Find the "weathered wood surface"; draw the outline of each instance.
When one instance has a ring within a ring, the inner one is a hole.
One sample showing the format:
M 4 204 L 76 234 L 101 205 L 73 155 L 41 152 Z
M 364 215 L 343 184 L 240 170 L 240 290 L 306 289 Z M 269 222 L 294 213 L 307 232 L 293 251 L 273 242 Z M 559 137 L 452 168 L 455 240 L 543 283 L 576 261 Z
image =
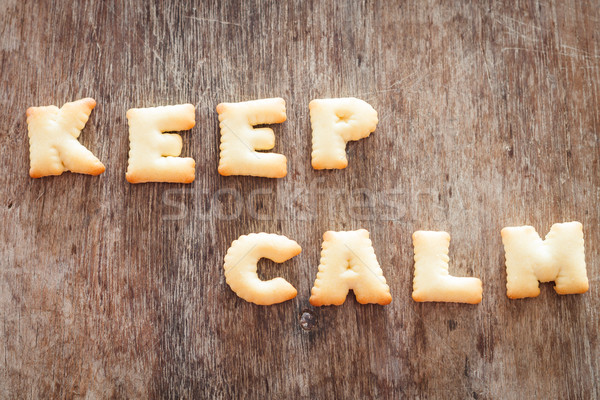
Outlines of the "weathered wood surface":
M 0 1 L 0 152 L 2 164 L 0 202 L 0 398 L 162 397 L 309 398 L 399 397 L 442 398 L 600 398 L 599 288 L 600 196 L 599 155 L 600 5 L 590 1 L 434 2 L 249 2 L 241 6 L 226 1 L 192 5 L 181 2 L 86 1 L 76 2 Z M 499 230 L 504 226 L 531 224 L 544 236 L 552 223 L 574 220 L 583 222 L 591 291 L 583 295 L 557 296 L 547 283 L 538 298 L 512 302 L 505 295 L 504 257 Z M 160 184 L 129 185 L 124 179 L 128 148 L 127 108 L 183 103 L 197 104 L 197 127 L 184 134 L 184 155 L 197 159 L 197 179 L 192 185 Z M 218 124 L 215 106 L 222 101 L 239 101 L 278 96 L 287 99 L 288 121 L 274 127 L 278 151 L 288 156 L 289 175 L 281 180 L 218 176 Z M 307 301 L 317 268 L 323 231 L 367 228 L 395 299 L 389 307 L 359 305 L 351 295 L 343 306 L 313 309 Z M 63 103 L 89 95 L 99 102 L 80 138 L 108 167 L 100 178 L 71 174 L 35 180 L 28 178 L 27 106 Z M 222 261 L 229 244 L 241 234 L 258 231 L 283 234 L 300 242 L 303 254 L 283 264 L 264 263 L 262 277 L 284 276 L 299 289 L 298 298 L 276 306 L 259 307 L 237 298 L 224 281 Z M 344 171 L 314 171 L 310 165 L 310 123 L 307 105 L 312 98 L 354 96 L 367 100 L 381 115 L 377 130 L 367 139 L 349 145 L 350 166 Z M 482 278 L 485 296 L 481 305 L 417 304 L 410 299 L 413 262 L 411 235 L 417 229 L 447 230 L 451 235 L 451 273 Z M 318 324 L 308 332 L 298 322 L 304 309 L 313 310 Z

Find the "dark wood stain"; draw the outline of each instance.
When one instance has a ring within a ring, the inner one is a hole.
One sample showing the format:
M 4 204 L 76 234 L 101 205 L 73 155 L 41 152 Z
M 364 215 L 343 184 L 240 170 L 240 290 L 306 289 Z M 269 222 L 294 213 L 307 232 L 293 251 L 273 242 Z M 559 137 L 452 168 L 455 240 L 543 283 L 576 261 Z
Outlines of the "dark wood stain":
M 600 356 L 598 287 L 600 240 L 600 53 L 598 47 L 600 9 L 595 2 L 519 1 L 502 2 L 386 1 L 231 2 L 35 1 L 0 1 L 0 152 L 3 169 L 0 187 L 0 398 L 554 398 L 599 399 Z M 579 296 L 558 296 L 547 283 L 538 298 L 513 302 L 505 297 L 504 259 L 500 231 L 503 226 L 531 224 L 544 236 L 554 222 L 578 220 L 584 224 L 590 291 Z M 183 134 L 183 155 L 196 158 L 198 176 L 193 184 L 129 184 L 125 181 L 128 147 L 127 109 L 189 102 L 196 105 L 197 127 Z M 276 96 L 286 99 L 288 121 L 274 127 L 277 151 L 288 156 L 288 176 L 282 180 L 217 175 L 219 137 L 216 104 Z M 317 269 L 323 231 L 367 228 L 395 300 L 388 306 L 359 305 L 351 294 L 342 306 L 316 309 L 307 302 Z M 28 146 L 25 110 L 30 106 L 58 104 L 89 96 L 98 102 L 79 140 L 103 161 L 108 169 L 99 178 L 72 174 L 33 180 L 28 177 Z M 284 264 L 261 263 L 261 276 L 285 276 L 299 291 L 297 299 L 278 305 L 261 308 L 238 298 L 226 285 L 221 266 L 230 243 L 242 234 L 262 231 L 283 234 L 299 242 L 304 252 Z M 379 112 L 380 124 L 369 138 L 348 145 L 349 167 L 340 171 L 315 171 L 310 167 L 311 131 L 308 104 L 314 98 L 354 96 L 368 101 Z M 451 235 L 451 273 L 482 278 L 485 296 L 481 305 L 415 304 L 411 298 L 413 259 L 411 233 L 419 229 L 447 230 Z

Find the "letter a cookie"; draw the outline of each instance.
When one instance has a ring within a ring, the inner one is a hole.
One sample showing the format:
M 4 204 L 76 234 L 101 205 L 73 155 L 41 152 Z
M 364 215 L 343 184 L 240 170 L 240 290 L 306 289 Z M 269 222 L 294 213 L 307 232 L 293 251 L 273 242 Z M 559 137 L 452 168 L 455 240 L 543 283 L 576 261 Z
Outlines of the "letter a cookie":
M 350 289 L 354 291 L 356 299 L 360 304 L 374 303 L 385 305 L 390 303 L 392 299 L 387 283 L 376 257 L 368 231 L 364 229 L 354 231 L 346 231 L 340 232 L 328 231 L 324 234 L 319 268 L 309 301 L 313 306 L 334 305 L 342 305 Z

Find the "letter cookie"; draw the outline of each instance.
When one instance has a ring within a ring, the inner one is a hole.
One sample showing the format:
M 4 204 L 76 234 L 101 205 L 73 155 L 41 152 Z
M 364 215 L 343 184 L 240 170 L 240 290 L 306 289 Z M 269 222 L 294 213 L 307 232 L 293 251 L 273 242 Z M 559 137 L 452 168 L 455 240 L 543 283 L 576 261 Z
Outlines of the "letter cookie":
M 543 241 L 532 226 L 506 227 L 500 231 L 505 250 L 507 277 L 507 296 L 512 299 L 538 296 L 540 292 L 539 282 L 555 282 L 555 291 L 559 294 L 580 294 L 586 292 L 589 286 L 586 270 L 584 242 L 582 224 L 578 222 L 555 223 Z
M 334 305 L 342 305 L 350 289 L 354 291 L 356 299 L 360 304 L 374 303 L 385 305 L 390 303 L 392 298 L 385 278 L 377 260 L 368 231 L 364 229 L 354 231 L 344 231 L 340 232 L 328 231 L 324 234 L 319 268 L 309 301 L 313 306 Z
M 189 183 L 193 182 L 195 178 L 195 159 L 177 157 L 181 154 L 182 146 L 182 137 L 177 134 L 163 134 L 162 132 L 189 130 L 195 126 L 195 107 L 191 104 L 183 104 L 149 108 L 134 108 L 127 111 L 127 116 L 129 123 L 129 139 L 130 145 L 128 165 L 126 176 L 127 181 L 131 183 L 156 182 Z
M 346 143 L 351 140 L 355 141 L 369 136 L 376 128 L 378 121 L 377 113 L 372 106 L 362 100 L 354 98 L 338 98 L 336 99 L 318 99 L 311 101 L 309 105 L 312 128 L 312 165 L 314 169 L 342 169 L 347 167 L 348 163 L 346 152 Z
M 276 262 L 281 263 L 301 253 L 301 248 L 296 242 L 281 235 L 262 233 L 252 233 L 241 237 L 233 242 L 224 259 L 224 266 L 226 281 L 234 292 L 240 297 L 247 301 L 260 305 L 270 305 L 290 300 L 296 296 L 297 290 L 283 278 L 279 277 L 266 281 L 260 280 L 257 274 L 257 263 L 260 258 L 266 257 Z
M 413 235 L 415 269 L 414 274 L 412 298 L 418 302 L 454 302 L 474 304 L 480 303 L 482 298 L 482 283 L 480 279 L 469 277 L 454 277 L 449 274 L 448 257 L 449 250 L 450 236 L 447 232 L 425 231 L 415 231 Z
M 86 148 L 82 145 L 77 140 L 91 113 L 96 104 L 95 100 L 91 98 L 85 98 L 73 102 L 65 103 L 60 110 L 57 106 L 31 107 L 26 111 L 30 146 L 30 177 L 37 178 L 52 175 L 60 175 L 65 171 L 93 175 L 98 175 L 105 171 L 105 166 Z
M 271 178 L 281 178 L 287 175 L 287 160 L 282 154 L 258 152 L 254 150 L 271 150 L 275 144 L 275 138 L 272 128 L 253 128 L 253 125 L 283 123 L 286 119 L 285 101 L 281 98 L 271 98 L 237 103 L 222 103 L 217 106 L 219 117 L 221 133 L 220 156 L 218 171 L 222 176 L 237 175 L 246 175 Z

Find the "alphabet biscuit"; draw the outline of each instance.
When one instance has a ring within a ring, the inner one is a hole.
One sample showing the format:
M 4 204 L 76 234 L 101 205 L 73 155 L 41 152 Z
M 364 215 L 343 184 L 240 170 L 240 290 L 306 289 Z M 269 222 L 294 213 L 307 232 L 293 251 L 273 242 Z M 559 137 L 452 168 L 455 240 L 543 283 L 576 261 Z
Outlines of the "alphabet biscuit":
M 336 99 L 317 99 L 309 102 L 312 130 L 312 165 L 314 169 L 344 169 L 348 164 L 346 153 L 346 143 L 351 140 L 355 141 L 369 136 L 376 128 L 378 121 L 377 112 L 369 104 L 362 100 L 354 98 L 338 98 Z
M 313 306 L 334 305 L 342 305 L 350 289 L 354 291 L 356 299 L 360 304 L 374 303 L 385 305 L 390 303 L 392 299 L 388 285 L 378 262 L 367 230 L 361 230 L 340 232 L 328 231 L 324 234 L 319 268 L 309 301 Z
M 233 242 L 228 250 L 224 260 L 224 266 L 226 281 L 233 291 L 240 297 L 247 301 L 260 305 L 269 305 L 283 302 L 295 297 L 297 293 L 296 289 L 284 279 L 279 277 L 266 281 L 260 280 L 257 274 L 257 263 L 260 258 L 266 257 L 276 262 L 281 263 L 301 253 L 301 247 L 294 241 L 282 235 L 263 233 L 252 233 L 242 236 Z
M 572 222 L 553 224 L 544 241 L 532 226 L 506 227 L 502 229 L 501 234 L 505 250 L 507 279 L 507 296 L 512 299 L 538 296 L 540 292 L 539 282 L 555 281 L 555 291 L 559 294 L 580 294 L 586 292 L 589 287 L 586 269 L 583 230 L 582 223 Z
M 134 108 L 127 111 L 127 117 L 129 124 L 129 139 L 130 145 L 128 165 L 126 176 L 127 181 L 131 183 L 156 182 L 191 183 L 195 178 L 195 159 L 178 157 L 181 153 L 183 144 L 181 136 L 177 134 L 165 134 L 161 132 L 189 130 L 195 126 L 195 107 L 191 104 L 183 104 L 149 108 Z
M 272 128 L 254 128 L 255 125 L 281 123 L 286 120 L 285 101 L 281 98 L 270 98 L 237 103 L 222 103 L 217 106 L 219 116 L 221 137 L 220 156 L 218 171 L 222 176 L 237 175 L 246 175 L 271 178 L 281 178 L 287 175 L 287 160 L 284 155 L 273 153 L 258 152 L 255 150 L 271 150 L 275 144 L 275 138 Z
M 27 111 L 28 134 L 30 145 L 30 177 L 37 178 L 52 175 L 60 175 L 65 171 L 94 175 L 98 175 L 105 171 L 105 167 L 89 150 L 79 143 L 77 139 L 88 120 L 92 110 L 96 104 L 95 100 L 91 98 L 85 98 L 73 102 L 65 103 L 60 109 L 56 106 L 36 107 L 30 107 Z
M 430 301 L 441 302 L 456 302 L 474 304 L 480 303 L 482 298 L 482 281 L 476 278 L 466 277 L 454 277 L 449 274 L 448 258 L 450 235 L 446 232 L 424 231 L 413 232 L 414 257 L 415 266 L 412 298 L 418 302 L 426 302 Z

